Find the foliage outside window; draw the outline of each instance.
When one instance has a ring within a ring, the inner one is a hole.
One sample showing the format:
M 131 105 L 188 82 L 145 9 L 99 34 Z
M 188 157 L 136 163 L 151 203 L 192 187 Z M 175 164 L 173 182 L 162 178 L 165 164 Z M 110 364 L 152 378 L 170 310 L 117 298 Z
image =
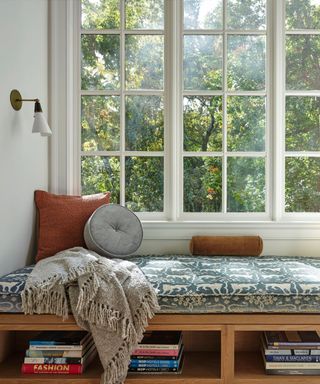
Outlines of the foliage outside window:
M 276 64 L 270 60 L 270 20 L 266 20 L 272 2 L 267 0 L 81 0 L 81 181 L 82 195 L 110 190 L 113 202 L 120 203 L 137 212 L 164 213 L 164 217 L 170 218 L 168 199 L 176 193 L 173 188 L 178 187 L 178 217 L 190 217 L 197 214 L 211 214 L 211 218 L 244 213 L 265 215 L 270 212 L 271 152 L 271 136 L 274 118 L 270 113 L 271 68 Z M 320 97 L 319 72 L 320 42 L 320 0 L 280 0 L 285 2 L 286 37 L 285 42 L 286 78 L 285 107 L 285 212 L 318 212 L 320 208 Z M 181 30 L 181 34 L 168 32 L 175 30 L 166 18 L 166 9 L 173 1 L 179 5 L 181 24 L 176 30 Z M 177 119 L 172 118 L 170 100 L 181 113 Z M 170 144 L 174 131 L 179 138 L 176 149 Z M 179 79 L 177 89 L 172 89 L 168 78 Z M 179 47 L 173 58 L 169 53 L 172 42 Z M 175 158 L 176 171 L 170 167 L 169 159 Z M 181 66 L 174 67 L 175 58 Z M 176 176 L 176 183 L 170 182 Z
M 285 174 L 285 211 L 290 212 L 320 212 L 320 75 L 320 0 L 288 0 L 286 4 L 286 105 Z

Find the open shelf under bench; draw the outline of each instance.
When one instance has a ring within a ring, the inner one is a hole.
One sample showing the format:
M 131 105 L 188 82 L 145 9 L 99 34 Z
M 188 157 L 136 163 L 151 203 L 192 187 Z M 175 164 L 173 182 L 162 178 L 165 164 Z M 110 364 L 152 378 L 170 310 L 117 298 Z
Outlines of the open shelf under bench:
M 126 380 L 126 384 L 134 383 L 138 384 L 151 383 L 151 376 L 153 384 L 165 384 L 169 383 L 176 384 L 202 384 L 220 384 L 220 356 L 214 353 L 198 352 L 190 352 L 185 354 L 185 360 L 183 370 L 181 374 L 160 374 L 156 375 L 144 374 L 129 374 Z M 68 384 L 100 384 L 100 377 L 102 372 L 102 368 L 98 359 L 91 364 L 82 375 L 71 375 L 21 374 L 20 369 L 23 358 L 23 354 L 9 356 L 0 366 L 0 382 L 8 384 L 31 384 L 35 383 L 48 384 L 60 383 L 64 382 Z
M 129 374 L 125 383 L 146 384 L 264 384 L 320 384 L 320 376 L 273 376 L 265 374 L 259 345 L 261 332 L 265 330 L 320 330 L 320 315 L 306 314 L 183 314 L 159 314 L 150 321 L 148 330 L 181 330 L 185 333 L 188 346 L 185 358 L 182 374 Z M 44 330 L 79 330 L 72 317 L 63 323 L 59 317 L 48 315 L 39 315 L 27 316 L 20 314 L 0 314 L 0 370 L 0 384 L 30 384 L 34 383 L 49 384 L 98 384 L 102 370 L 100 363 L 96 361 L 89 366 L 83 375 L 24 375 L 19 372 L 24 355 L 15 353 L 8 354 L 12 340 L 23 339 L 20 335 L 27 337 L 30 332 Z

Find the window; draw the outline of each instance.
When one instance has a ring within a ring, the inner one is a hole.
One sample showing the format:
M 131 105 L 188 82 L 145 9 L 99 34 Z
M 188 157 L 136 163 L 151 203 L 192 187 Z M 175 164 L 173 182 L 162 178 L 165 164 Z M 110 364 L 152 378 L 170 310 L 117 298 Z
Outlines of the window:
M 298 214 L 295 218 L 304 218 L 320 210 L 320 85 L 319 81 L 320 33 L 320 0 L 82 0 L 77 3 L 80 41 L 78 54 L 81 59 L 81 70 L 76 82 L 80 84 L 79 89 L 80 140 L 81 188 L 83 194 L 111 190 L 113 202 L 122 204 L 139 213 L 142 218 L 175 220 L 273 220 Z M 283 144 L 276 143 L 277 137 L 282 137 Z M 275 30 L 286 31 L 275 37 Z
M 162 0 L 141 1 L 137 0 L 120 1 L 116 0 L 82 0 L 81 71 L 81 169 L 82 193 L 87 194 L 108 190 L 112 192 L 112 201 L 123 204 L 136 212 L 163 212 L 164 208 L 164 26 L 164 5 Z
M 285 119 L 285 212 L 320 212 L 320 206 L 320 71 L 320 1 L 316 0 L 304 1 L 293 0 L 287 1 L 286 16 L 286 77 L 285 106 L 286 110 Z

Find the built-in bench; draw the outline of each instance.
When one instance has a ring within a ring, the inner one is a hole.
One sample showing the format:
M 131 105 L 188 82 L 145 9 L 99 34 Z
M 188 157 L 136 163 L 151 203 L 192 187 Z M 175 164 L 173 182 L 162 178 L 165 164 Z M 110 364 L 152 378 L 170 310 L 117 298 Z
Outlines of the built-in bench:
M 294 383 L 299 384 L 320 383 L 320 377 L 270 376 L 265 375 L 260 349 L 260 333 L 266 330 L 320 330 L 320 270 L 320 259 L 300 257 L 263 257 L 255 258 L 180 256 L 136 256 L 129 259 L 140 267 L 157 291 L 162 311 L 151 320 L 149 326 L 149 330 L 183 330 L 186 355 L 182 375 L 129 375 L 125 383 L 154 384 L 251 384 L 261 384 L 266 383 L 283 384 Z M 0 295 L 2 299 L 0 319 L 0 383 L 13 384 L 49 383 L 98 384 L 102 370 L 98 358 L 82 376 L 50 376 L 24 375 L 20 374 L 20 368 L 27 342 L 31 335 L 40 330 L 79 330 L 72 316 L 65 322 L 53 315 L 24 315 L 19 312 L 19 295 L 32 266 L 0 279 Z M 15 299 L 16 306 L 7 304 L 7 308 L 15 308 L 11 313 L 5 312 L 5 300 L 9 303 L 9 296 Z

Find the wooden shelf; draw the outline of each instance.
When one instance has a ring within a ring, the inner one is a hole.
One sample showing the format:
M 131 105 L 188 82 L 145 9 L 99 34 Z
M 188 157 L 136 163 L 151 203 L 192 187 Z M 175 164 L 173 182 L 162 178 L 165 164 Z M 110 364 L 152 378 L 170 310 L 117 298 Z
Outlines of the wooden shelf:
M 285 376 L 279 375 L 267 375 L 265 372 L 262 356 L 260 350 L 255 352 L 242 352 L 236 353 L 235 358 L 235 369 L 234 384 L 261 384 L 265 383 L 282 384 L 307 384 L 320 384 L 320 376 L 297 376 L 289 375 Z
M 219 354 L 204 352 L 191 352 L 185 354 L 185 358 L 183 370 L 182 374 L 129 374 L 125 382 L 127 384 L 133 383 L 138 384 L 168 384 L 169 380 L 171 384 L 221 384 L 220 373 L 220 359 Z M 100 384 L 100 376 L 102 372 L 102 368 L 98 358 L 90 365 L 82 375 L 52 375 L 40 374 L 42 375 L 23 374 L 19 371 L 24 357 L 20 354 L 16 356 L 13 355 L 0 365 L 0 383 L 5 384 L 57 384 L 62 382 L 68 384 Z

